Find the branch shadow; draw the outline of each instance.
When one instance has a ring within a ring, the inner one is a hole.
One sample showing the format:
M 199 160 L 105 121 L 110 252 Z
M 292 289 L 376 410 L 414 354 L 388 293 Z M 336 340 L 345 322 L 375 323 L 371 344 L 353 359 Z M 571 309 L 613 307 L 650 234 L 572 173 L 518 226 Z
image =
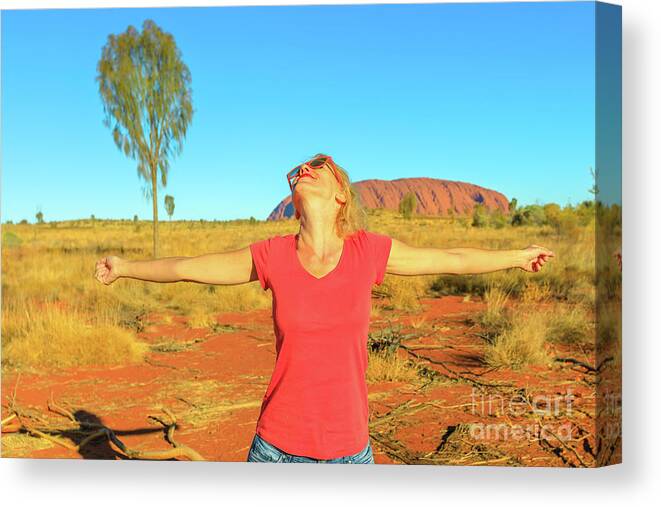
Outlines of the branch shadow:
M 92 432 L 97 431 L 93 427 L 106 426 L 98 416 L 85 410 L 78 410 L 73 413 L 75 419 L 80 425 L 80 429 L 70 430 L 61 430 L 52 434 L 68 439 L 78 447 Z M 100 436 L 99 438 L 89 441 L 77 450 L 83 459 L 106 460 L 122 460 L 131 459 L 113 449 L 106 436 Z M 117 437 L 129 435 L 139 435 L 157 433 L 165 433 L 163 428 L 139 428 L 130 430 L 112 430 Z

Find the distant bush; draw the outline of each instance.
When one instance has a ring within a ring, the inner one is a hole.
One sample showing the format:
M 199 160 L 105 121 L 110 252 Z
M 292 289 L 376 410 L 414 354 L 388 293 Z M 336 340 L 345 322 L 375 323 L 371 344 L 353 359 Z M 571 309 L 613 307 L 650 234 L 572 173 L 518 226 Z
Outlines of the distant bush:
M 489 220 L 489 225 L 495 228 L 500 229 L 504 227 L 508 224 L 508 219 L 500 208 L 496 208 L 490 215 Z
M 399 212 L 405 219 L 410 219 L 414 212 L 417 206 L 417 197 L 413 192 L 409 192 L 401 198 L 399 205 Z
M 579 204 L 575 209 L 575 213 L 577 214 L 580 225 L 584 226 L 588 225 L 594 220 L 596 212 L 596 207 L 594 201 L 590 200 L 586 200 Z
M 488 225 L 488 216 L 485 208 L 482 203 L 479 203 L 474 206 L 472 217 L 472 227 L 484 227 Z
M 546 224 L 546 217 L 543 208 L 539 205 L 528 205 L 518 209 L 513 215 L 510 223 L 515 226 L 529 225 L 540 226 Z
M 509 201 L 508 206 L 508 211 L 511 213 L 515 212 L 517 208 L 518 204 L 518 200 L 515 198 L 513 198 Z
M 555 203 L 550 203 L 543 205 L 528 205 L 517 209 L 512 213 L 510 221 L 513 226 L 541 226 L 546 225 L 551 227 L 557 236 L 564 236 L 573 240 L 577 238 L 581 228 L 590 225 L 594 221 L 597 208 L 592 201 L 587 200 L 576 206 L 566 205 L 564 208 Z
M 579 216 L 571 207 L 567 207 L 561 211 L 559 222 L 558 233 L 572 239 L 576 239 L 580 232 L 580 227 Z
M 561 219 L 561 215 L 562 211 L 559 205 L 555 203 L 550 203 L 543 206 L 543 210 L 546 223 L 551 226 L 556 230 L 556 233 L 559 233 Z

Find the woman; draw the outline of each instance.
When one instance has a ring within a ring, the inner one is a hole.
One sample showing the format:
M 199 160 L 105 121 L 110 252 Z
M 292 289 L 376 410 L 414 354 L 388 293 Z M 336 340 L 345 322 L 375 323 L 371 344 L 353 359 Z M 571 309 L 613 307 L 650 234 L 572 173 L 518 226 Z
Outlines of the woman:
M 274 330 L 276 337 L 276 364 L 262 404 L 256 429 L 247 461 L 287 462 L 374 463 L 368 432 L 368 403 L 365 376 L 367 365 L 367 338 L 371 305 L 371 287 L 382 283 L 385 273 L 402 275 L 483 273 L 516 267 L 528 271 L 538 271 L 554 253 L 535 244 L 521 250 L 488 250 L 473 248 L 438 249 L 412 247 L 386 235 L 370 232 L 361 228 L 361 215 L 347 173 L 327 155 L 319 154 L 287 173 L 296 217 L 300 222 L 299 233 L 259 240 L 239 250 L 191 257 L 175 257 L 146 261 L 128 261 L 109 256 L 96 263 L 96 278 L 107 285 L 120 277 L 159 282 L 192 281 L 211 284 L 237 284 L 258 280 L 263 289 L 272 290 Z

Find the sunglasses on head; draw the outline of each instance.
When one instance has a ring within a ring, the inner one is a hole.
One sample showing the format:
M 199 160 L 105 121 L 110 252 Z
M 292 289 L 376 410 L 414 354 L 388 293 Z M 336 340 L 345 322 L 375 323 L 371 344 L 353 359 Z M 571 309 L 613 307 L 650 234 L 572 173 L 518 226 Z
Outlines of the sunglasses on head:
M 321 170 L 327 163 L 333 173 L 337 181 L 341 184 L 341 182 L 336 172 L 334 162 L 331 156 L 319 156 L 295 167 L 287 173 L 287 179 L 291 190 L 293 190 L 293 186 L 292 182 L 298 178 L 301 169 L 305 166 L 315 170 Z

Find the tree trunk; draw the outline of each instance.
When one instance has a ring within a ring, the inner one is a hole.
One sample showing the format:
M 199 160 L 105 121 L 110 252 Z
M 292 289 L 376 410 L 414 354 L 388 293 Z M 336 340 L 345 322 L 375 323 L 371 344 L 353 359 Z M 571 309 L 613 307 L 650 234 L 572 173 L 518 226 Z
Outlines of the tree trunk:
M 152 186 L 153 208 L 153 255 L 154 259 L 158 258 L 159 252 L 159 245 L 158 222 L 157 180 L 157 167 L 152 166 L 151 171 Z

